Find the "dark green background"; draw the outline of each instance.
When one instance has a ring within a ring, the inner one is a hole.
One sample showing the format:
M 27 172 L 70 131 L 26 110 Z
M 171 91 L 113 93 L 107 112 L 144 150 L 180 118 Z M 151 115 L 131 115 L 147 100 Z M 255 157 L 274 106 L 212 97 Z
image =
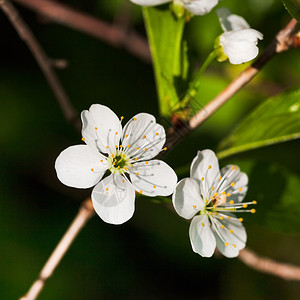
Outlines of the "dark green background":
M 0 299 L 16 299 L 26 292 L 77 212 L 81 201 L 90 195 L 91 190 L 79 190 L 66 187 L 57 180 L 54 168 L 54 162 L 60 151 L 71 145 L 81 143 L 81 136 L 65 120 L 53 95 L 32 56 L 2 13 L 0 17 L 1 46 L 0 51 L 0 221 Z M 130 221 L 121 226 L 106 225 L 99 217 L 94 217 L 82 231 L 42 292 L 40 299 L 242 299 L 299 299 L 300 284 L 283 280 L 251 270 L 236 259 L 227 259 L 220 257 L 205 259 L 192 252 L 188 236 L 188 224 L 163 205 L 153 203 L 150 198 L 142 197 L 136 200 L 136 213 Z M 79 112 L 95 103 L 105 104 L 127 120 L 136 113 L 144 111 L 158 116 L 156 92 L 151 65 L 145 64 L 122 49 L 116 49 L 100 41 L 48 21 L 18 6 L 21 13 L 50 57 L 67 59 L 69 68 L 57 72 L 74 106 Z M 248 111 L 262 100 L 283 90 L 299 86 L 300 74 L 299 50 L 292 50 L 273 59 L 252 83 L 237 95 L 213 117 L 167 155 L 165 160 L 177 170 L 180 178 L 187 176 L 186 168 L 198 150 L 209 148 L 216 149 L 217 144 Z M 249 0 L 245 1 L 224 0 L 221 4 L 230 7 L 233 12 L 244 16 L 253 27 L 263 32 L 265 37 L 259 48 L 266 47 L 278 30 L 290 20 L 280 1 Z M 247 245 L 258 253 L 283 261 L 300 264 L 299 250 L 300 244 L 299 236 L 280 233 L 258 226 L 253 215 L 245 216 L 248 235 Z M 214 38 L 221 33 L 216 16 L 214 12 L 206 16 L 194 18 L 187 26 L 186 33 L 193 68 L 201 63 L 212 47 Z M 295 141 L 221 161 L 222 166 L 229 162 L 234 163 L 250 157 L 261 163 L 270 159 L 270 153 L 279 153 L 279 157 L 272 158 L 299 174 L 299 142 Z M 232 66 L 226 62 L 222 64 L 213 63 L 203 81 L 201 105 L 205 103 L 226 86 L 245 66 Z M 73 6 L 110 22 L 127 0 L 67 1 Z M 132 11 L 132 24 L 140 33 L 145 34 L 139 7 L 127 4 Z

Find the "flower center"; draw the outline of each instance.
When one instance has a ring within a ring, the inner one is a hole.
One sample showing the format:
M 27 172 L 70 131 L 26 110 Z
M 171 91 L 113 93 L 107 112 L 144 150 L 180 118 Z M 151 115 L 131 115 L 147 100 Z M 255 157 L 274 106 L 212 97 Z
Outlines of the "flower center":
M 128 166 L 130 165 L 130 158 L 128 155 L 121 151 L 116 151 L 116 153 L 114 154 L 109 155 L 108 159 L 109 167 L 108 169 L 113 173 L 117 173 L 122 174 L 128 170 Z

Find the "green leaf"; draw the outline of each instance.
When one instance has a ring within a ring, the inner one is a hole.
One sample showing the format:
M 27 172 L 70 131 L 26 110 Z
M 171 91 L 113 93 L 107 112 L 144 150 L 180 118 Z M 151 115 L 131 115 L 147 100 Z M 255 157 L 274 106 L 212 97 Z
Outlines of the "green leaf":
M 249 177 L 248 189 L 245 201 L 250 201 L 255 200 L 259 203 L 255 207 L 256 211 L 255 215 L 249 215 L 244 217 L 245 221 L 264 226 L 274 231 L 278 231 L 288 233 L 300 233 L 300 200 L 299 196 L 300 176 L 299 172 L 292 172 L 284 166 L 280 164 L 272 162 L 266 162 L 265 159 L 261 160 L 246 159 L 242 161 L 236 161 L 243 172 L 246 172 Z
M 287 141 L 299 138 L 300 136 L 300 90 L 284 93 L 278 96 L 266 100 L 253 111 L 249 116 L 244 119 L 231 135 L 224 139 L 220 144 L 218 148 L 218 157 L 223 158 L 238 153 L 262 147 L 273 144 Z
M 161 115 L 166 117 L 170 116 L 170 108 L 177 104 L 179 99 L 177 89 L 187 77 L 188 66 L 187 53 L 187 46 L 182 40 L 183 33 L 185 22 L 185 17 L 177 18 L 171 11 L 168 6 L 158 7 L 160 8 L 146 7 L 143 8 L 144 19 L 152 55 L 153 64 L 158 94 Z
M 285 7 L 291 16 L 300 21 L 300 0 L 282 0 L 283 3 Z

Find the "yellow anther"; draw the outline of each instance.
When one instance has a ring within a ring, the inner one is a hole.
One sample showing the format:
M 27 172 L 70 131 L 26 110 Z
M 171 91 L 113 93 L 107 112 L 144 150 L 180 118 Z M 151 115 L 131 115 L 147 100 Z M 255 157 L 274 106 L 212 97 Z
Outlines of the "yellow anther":
M 110 147 L 106 146 L 107 149 Z
M 212 188 L 212 191 L 214 191 L 215 187 L 214 189 L 214 185 Z
M 103 160 L 100 160 L 100 162 L 103 162 Z
M 232 216 L 227 216 L 228 219 L 232 218 L 230 217 Z
M 148 161 L 146 161 L 145 163 L 147 166 L 148 162 Z
M 120 169 L 120 166 L 116 167 L 119 169 Z
M 211 217 L 213 214 L 211 211 L 210 213 Z
M 128 168 L 126 167 L 123 168 L 126 170 L 128 170 Z
M 146 151 L 149 149 L 147 148 L 143 149 Z
M 116 144 L 115 146 L 116 150 L 118 147 Z
M 233 181 L 231 184 L 232 188 L 235 184 Z
M 93 128 L 96 130 L 99 128 L 95 127 Z
M 249 206 L 247 204 L 243 204 L 243 208 L 247 208 Z
M 193 205 L 193 208 L 196 208 L 196 205 Z
M 114 133 L 117 135 L 118 133 L 119 132 Z
M 138 177 L 139 173 L 139 172 L 137 172 L 136 174 Z
M 113 162 L 113 165 L 115 165 L 115 162 Z
M 155 135 L 156 135 L 157 137 L 158 133 L 157 131 Z
M 202 176 L 201 181 L 204 181 L 204 177 L 203 178 Z
M 126 133 L 125 137 L 127 138 L 128 136 Z
M 166 151 L 167 149 L 167 147 L 165 147 L 162 149 Z
M 224 229 L 226 227 L 223 225 L 221 225 L 221 228 Z
M 233 231 L 231 228 L 229 231 L 232 235 Z
M 106 188 L 106 191 L 110 190 L 108 189 L 110 188 Z
M 124 183 L 125 181 L 123 178 L 122 182 Z
M 206 204 L 208 204 L 208 202 L 210 201 L 206 200 Z
M 210 166 L 209 164 L 208 169 L 211 169 L 211 165 Z
M 138 192 L 142 194 L 144 192 L 141 190 Z
M 135 158 L 136 162 L 138 159 L 139 158 Z
M 94 170 L 92 167 L 91 169 L 92 173 Z
M 229 193 L 228 192 L 226 196 L 229 197 L 232 195 Z
M 228 241 L 227 243 L 226 241 L 224 245 L 227 247 L 229 245 Z
M 85 141 L 85 138 L 83 136 L 81 140 L 84 141 Z
M 138 119 L 135 118 L 132 120 L 136 121 Z
M 201 225 L 204 227 L 205 225 L 202 221 Z
M 122 148 L 124 146 L 121 145 L 118 147 Z
M 234 201 L 232 200 L 231 199 L 229 203 L 231 204 L 234 204 Z
M 141 148 L 137 147 L 136 150 L 139 150 Z
M 217 215 L 219 215 L 219 213 L 217 212 L 214 213 Z
M 214 193 L 214 197 L 217 197 L 218 195 L 218 193 Z
M 111 157 L 114 158 L 114 154 L 112 154 Z
M 221 175 L 219 178 L 219 182 L 222 178 L 222 177 Z
M 232 168 L 233 169 L 236 167 L 233 165 Z
M 242 222 L 243 222 L 243 218 L 239 218 L 239 221 Z
M 255 206 L 257 203 L 257 201 L 253 200 L 252 204 L 253 203 Z
M 154 186 L 153 184 L 153 188 L 156 188 L 155 184 Z
M 237 190 L 241 192 L 242 190 L 242 188 L 240 188 Z
M 235 248 L 236 248 L 236 245 L 235 244 L 231 245 Z
M 127 147 L 130 148 L 131 147 L 128 143 Z
M 220 220 L 223 220 L 225 218 L 222 216 L 221 215 Z
M 255 213 L 257 211 L 255 209 L 251 209 L 251 213 Z
M 238 167 L 235 167 L 235 171 L 239 170 L 238 169 Z
M 131 168 L 133 165 L 134 164 L 130 164 Z
M 114 162 L 117 162 L 117 159 L 114 159 Z
M 123 117 L 122 115 L 120 119 L 123 120 L 124 119 L 124 115 Z
M 143 139 L 146 138 L 146 134 L 145 136 L 144 134 Z
M 224 191 L 221 193 L 224 195 L 227 193 Z

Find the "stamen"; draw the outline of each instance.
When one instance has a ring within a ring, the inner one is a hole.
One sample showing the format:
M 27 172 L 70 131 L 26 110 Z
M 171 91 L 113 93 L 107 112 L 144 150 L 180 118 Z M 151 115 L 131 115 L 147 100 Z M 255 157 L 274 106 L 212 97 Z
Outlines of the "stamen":
M 85 138 L 83 136 L 81 140 L 84 141 L 85 141 Z
M 204 177 L 203 178 L 202 176 L 201 181 L 204 181 Z
M 201 225 L 204 227 L 205 225 L 202 221 Z
M 229 244 L 230 243 L 226 242 L 223 244 L 227 247 Z
M 91 171 L 94 172 L 94 170 L 95 169 L 91 168 Z
M 208 169 L 211 169 L 211 165 L 210 166 L 209 164 Z
M 93 128 L 96 130 L 98 130 L 98 128 L 96 127 Z
M 239 218 L 239 221 L 242 222 L 243 222 L 243 218 Z
M 154 188 L 156 188 L 155 184 L 153 187 Z
M 251 213 L 255 213 L 257 211 L 255 209 L 251 209 Z

